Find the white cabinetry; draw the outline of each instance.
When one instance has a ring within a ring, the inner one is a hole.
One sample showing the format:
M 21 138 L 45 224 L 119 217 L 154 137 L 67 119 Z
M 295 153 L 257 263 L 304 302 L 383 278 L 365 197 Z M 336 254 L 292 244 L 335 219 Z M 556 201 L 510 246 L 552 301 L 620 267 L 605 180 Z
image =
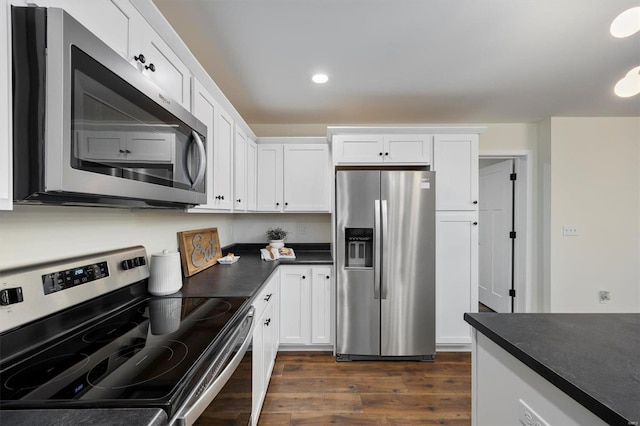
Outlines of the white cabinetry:
M 234 124 L 231 118 L 219 105 L 212 96 L 198 80 L 194 78 L 193 103 L 192 111 L 196 118 L 204 123 L 207 128 L 206 142 L 207 158 L 206 186 L 207 198 L 207 203 L 196 207 L 190 211 L 224 210 L 230 210 L 232 204 L 231 157 L 232 143 L 234 132 Z
M 234 196 L 233 207 L 234 211 L 247 211 L 247 151 L 248 139 L 246 134 L 236 125 L 234 147 Z
M 63 8 L 77 20 L 128 61 L 137 66 L 140 71 L 153 81 L 172 98 L 188 109 L 190 105 L 190 73 L 188 68 L 154 30 L 129 0 L 37 0 L 37 5 Z
M 2 2 L 0 5 L 0 210 L 11 210 L 13 194 L 12 187 L 12 148 L 11 81 L 10 66 L 11 68 L 10 49 L 9 43 L 10 37 L 10 6 L 9 2 Z
M 436 343 L 448 347 L 469 347 L 471 343 L 471 327 L 464 321 L 463 316 L 465 312 L 477 312 L 478 288 L 478 229 L 475 213 L 453 212 L 436 212 Z
M 258 143 L 258 161 L 257 210 L 268 212 L 330 212 L 330 187 L 331 177 L 328 147 L 326 143 L 319 144 L 311 143 L 298 144 Z
M 478 134 L 466 134 L 460 135 L 448 134 L 446 135 L 434 135 L 434 156 L 432 169 L 437 172 L 436 210 L 462 210 L 477 211 L 478 205 Z
M 280 324 L 280 341 L 282 345 L 306 346 L 311 345 L 327 345 L 332 343 L 331 329 L 332 325 L 332 290 L 331 267 L 327 266 L 317 267 L 291 266 L 281 266 L 280 295 L 281 299 Z
M 404 134 L 400 133 L 383 135 L 379 134 L 362 134 L 336 135 L 333 139 L 333 158 L 335 164 L 414 164 L 420 164 L 427 165 L 431 163 L 433 135 L 423 134 Z
M 257 171 L 258 167 L 257 158 L 257 145 L 255 141 L 248 139 L 247 147 L 246 178 L 247 211 L 256 211 L 257 207 Z
M 251 420 L 253 426 L 257 424 L 275 361 L 279 344 L 279 318 L 278 314 L 279 296 L 278 292 L 279 286 L 279 270 L 276 270 L 255 300 L 253 305 L 255 309 L 254 316 L 255 320 L 253 329 L 252 344 L 252 411 Z

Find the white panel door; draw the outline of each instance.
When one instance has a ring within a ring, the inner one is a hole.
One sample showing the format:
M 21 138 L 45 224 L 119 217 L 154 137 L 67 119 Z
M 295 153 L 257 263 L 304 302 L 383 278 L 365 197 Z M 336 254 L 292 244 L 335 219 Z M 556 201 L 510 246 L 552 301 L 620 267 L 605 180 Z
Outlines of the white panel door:
M 311 344 L 327 344 L 331 343 L 331 311 L 331 288 L 332 284 L 331 275 L 331 267 L 312 267 L 311 302 Z
M 214 174 L 213 189 L 216 209 L 231 210 L 233 198 L 232 189 L 232 151 L 234 131 L 234 123 L 230 115 L 220 107 L 218 106 L 215 125 L 214 156 Z
M 480 169 L 479 186 L 480 195 L 479 212 L 479 220 L 481 224 L 479 232 L 479 301 L 490 308 L 497 312 L 504 313 L 511 312 L 511 300 L 509 293 L 512 282 L 512 241 L 509 234 L 513 226 L 513 181 L 509 180 L 513 169 L 513 160 L 506 160 L 499 163 Z
M 477 293 L 478 284 L 477 280 L 478 254 L 478 228 L 474 213 L 444 213 L 436 212 L 436 344 L 467 345 L 471 343 L 471 327 L 462 319 L 465 312 L 477 312 L 478 308 Z
M 281 268 L 280 291 L 280 344 L 307 344 L 311 342 L 310 330 L 311 308 L 310 304 L 311 296 L 310 292 L 312 279 L 310 268 L 292 267 Z
M 335 164 L 364 163 L 379 163 L 383 161 L 384 150 L 383 143 L 383 135 L 336 135 L 333 139 L 332 153 Z
M 384 147 L 383 160 L 385 163 L 420 164 L 431 164 L 433 144 L 432 143 L 433 135 L 412 135 L 398 134 L 396 135 L 384 135 Z
M 257 170 L 258 166 L 257 161 L 257 146 L 255 141 L 248 139 L 247 149 L 246 178 L 246 187 L 247 211 L 256 211 L 257 207 Z
M 234 144 L 234 196 L 233 207 L 235 211 L 245 211 L 247 207 L 247 135 L 236 125 L 235 139 Z
M 257 211 L 280 212 L 283 210 L 283 148 L 281 144 L 258 144 L 258 161 L 257 190 Z
M 295 145 L 284 145 L 284 212 L 309 211 L 323 211 L 328 212 L 330 208 L 330 170 L 328 144 L 297 144 Z
M 437 174 L 436 210 L 477 210 L 478 198 L 478 135 L 472 134 L 458 135 L 434 135 L 434 148 L 433 169 Z

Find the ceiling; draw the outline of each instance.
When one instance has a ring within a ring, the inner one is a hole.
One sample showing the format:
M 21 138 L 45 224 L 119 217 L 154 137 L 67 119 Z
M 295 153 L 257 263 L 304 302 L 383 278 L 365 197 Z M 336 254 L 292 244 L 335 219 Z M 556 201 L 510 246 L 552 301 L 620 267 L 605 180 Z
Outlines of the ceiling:
M 640 0 L 261 0 L 153 0 L 157 6 L 248 124 L 313 124 L 502 123 L 528 123 L 554 116 L 640 116 L 640 95 L 625 99 L 614 96 L 613 87 L 631 69 L 640 65 L 640 33 L 618 40 L 609 34 L 610 23 L 623 10 L 640 4 Z M 324 86 L 311 83 L 310 76 L 319 71 L 327 73 L 331 79 Z

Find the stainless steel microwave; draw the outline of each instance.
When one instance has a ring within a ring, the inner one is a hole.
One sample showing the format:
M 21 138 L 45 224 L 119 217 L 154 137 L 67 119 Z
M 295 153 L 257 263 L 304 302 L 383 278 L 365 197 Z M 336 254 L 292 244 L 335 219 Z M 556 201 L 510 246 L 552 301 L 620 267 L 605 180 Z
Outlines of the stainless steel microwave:
M 204 141 L 207 128 L 177 102 L 173 100 L 135 66 L 124 59 L 62 9 L 29 7 L 12 7 L 14 194 L 15 202 L 136 207 L 182 207 L 206 202 L 205 181 L 206 157 Z

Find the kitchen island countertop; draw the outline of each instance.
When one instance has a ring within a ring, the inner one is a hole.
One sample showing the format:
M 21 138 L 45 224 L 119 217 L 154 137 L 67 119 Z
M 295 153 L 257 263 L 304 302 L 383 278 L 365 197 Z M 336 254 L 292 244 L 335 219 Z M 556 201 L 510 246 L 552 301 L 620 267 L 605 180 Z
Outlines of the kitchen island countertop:
M 465 315 L 464 319 L 481 333 L 596 415 L 609 424 L 639 425 L 640 419 L 640 314 L 518 314 L 474 313 Z

